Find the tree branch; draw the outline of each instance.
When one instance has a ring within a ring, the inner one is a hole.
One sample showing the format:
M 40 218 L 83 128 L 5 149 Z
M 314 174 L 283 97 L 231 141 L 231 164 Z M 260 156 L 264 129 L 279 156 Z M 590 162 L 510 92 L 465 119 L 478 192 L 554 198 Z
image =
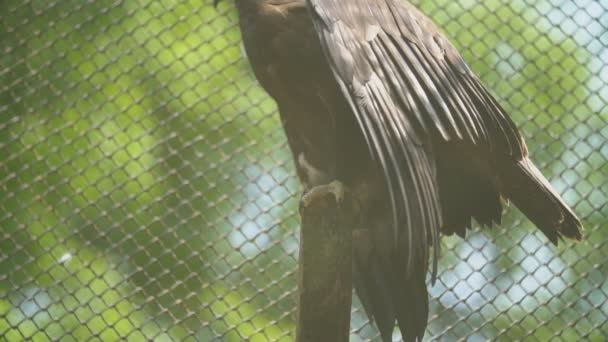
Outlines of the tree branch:
M 352 291 L 352 235 L 356 214 L 352 200 L 346 191 L 343 201 L 338 205 L 334 196 L 330 193 L 310 203 L 307 207 L 301 206 L 300 211 L 302 219 L 300 235 L 300 245 L 298 287 L 298 314 L 296 342 L 314 342 L 325 341 L 340 342 L 349 340 Z

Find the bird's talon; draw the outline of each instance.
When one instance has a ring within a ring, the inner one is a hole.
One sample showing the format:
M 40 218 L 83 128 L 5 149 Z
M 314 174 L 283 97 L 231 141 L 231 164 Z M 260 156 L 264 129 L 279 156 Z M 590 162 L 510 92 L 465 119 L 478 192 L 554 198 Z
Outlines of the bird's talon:
M 302 196 L 301 203 L 304 208 L 308 207 L 313 202 L 320 198 L 324 197 L 328 194 L 333 194 L 337 204 L 339 205 L 343 202 L 344 198 L 345 190 L 344 185 L 339 181 L 335 180 L 328 184 L 313 187 Z
M 337 204 L 341 204 L 343 202 L 345 194 L 345 190 L 344 186 L 340 181 L 334 180 L 328 185 L 331 189 L 331 192 L 334 194 Z

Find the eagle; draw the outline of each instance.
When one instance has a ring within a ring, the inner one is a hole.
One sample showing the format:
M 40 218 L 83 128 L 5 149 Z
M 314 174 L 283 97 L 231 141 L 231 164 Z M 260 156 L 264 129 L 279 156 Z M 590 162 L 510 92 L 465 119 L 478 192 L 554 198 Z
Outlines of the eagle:
M 541 230 L 553 244 L 564 238 L 581 239 L 581 222 L 530 159 L 526 145 L 514 122 L 468 66 L 455 48 L 427 17 L 405 0 L 236 0 L 244 46 L 256 78 L 277 105 L 299 179 L 308 193 L 319 191 L 339 194 L 345 187 L 357 201 L 362 220 L 359 232 L 353 235 L 353 284 L 368 316 L 377 326 L 384 341 L 390 341 L 396 322 L 405 341 L 421 341 L 424 335 L 429 312 L 426 279 L 430 267 L 433 282 L 436 276 L 441 234 L 464 236 L 474 220 L 484 227 L 500 223 L 503 204 L 510 201 Z

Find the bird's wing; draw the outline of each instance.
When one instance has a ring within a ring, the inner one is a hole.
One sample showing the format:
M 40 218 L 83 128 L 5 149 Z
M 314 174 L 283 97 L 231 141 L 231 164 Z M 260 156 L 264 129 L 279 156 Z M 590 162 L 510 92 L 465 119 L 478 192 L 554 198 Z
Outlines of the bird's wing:
M 527 153 L 525 144 L 511 120 L 470 70 L 456 50 L 437 30 L 430 20 L 408 3 L 398 0 L 307 0 L 312 20 L 329 64 L 341 89 L 351 106 L 372 154 L 384 171 L 395 214 L 396 227 L 408 227 L 405 233 L 398 232 L 397 241 L 407 241 L 408 264 L 428 262 L 427 252 L 432 241 L 435 257 L 433 271 L 435 276 L 441 214 L 433 153 L 433 142 L 459 140 L 475 145 L 484 145 L 484 149 L 520 161 Z

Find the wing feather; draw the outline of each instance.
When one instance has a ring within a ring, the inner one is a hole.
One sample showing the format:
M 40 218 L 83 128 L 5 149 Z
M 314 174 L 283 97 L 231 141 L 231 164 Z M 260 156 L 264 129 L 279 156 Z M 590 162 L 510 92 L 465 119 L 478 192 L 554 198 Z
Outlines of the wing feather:
M 356 118 L 372 156 L 383 170 L 392 206 L 396 242 L 399 248 L 407 248 L 408 273 L 414 264 L 428 263 L 428 249 L 433 246 L 433 280 L 436 274 L 436 264 L 439 251 L 439 231 L 442 225 L 442 215 L 438 190 L 434 150 L 438 141 L 456 140 L 472 145 L 483 145 L 487 150 L 519 161 L 527 155 L 525 144 L 511 120 L 466 65 L 455 49 L 420 12 L 408 3 L 396 0 L 307 0 L 315 29 L 335 77 Z

